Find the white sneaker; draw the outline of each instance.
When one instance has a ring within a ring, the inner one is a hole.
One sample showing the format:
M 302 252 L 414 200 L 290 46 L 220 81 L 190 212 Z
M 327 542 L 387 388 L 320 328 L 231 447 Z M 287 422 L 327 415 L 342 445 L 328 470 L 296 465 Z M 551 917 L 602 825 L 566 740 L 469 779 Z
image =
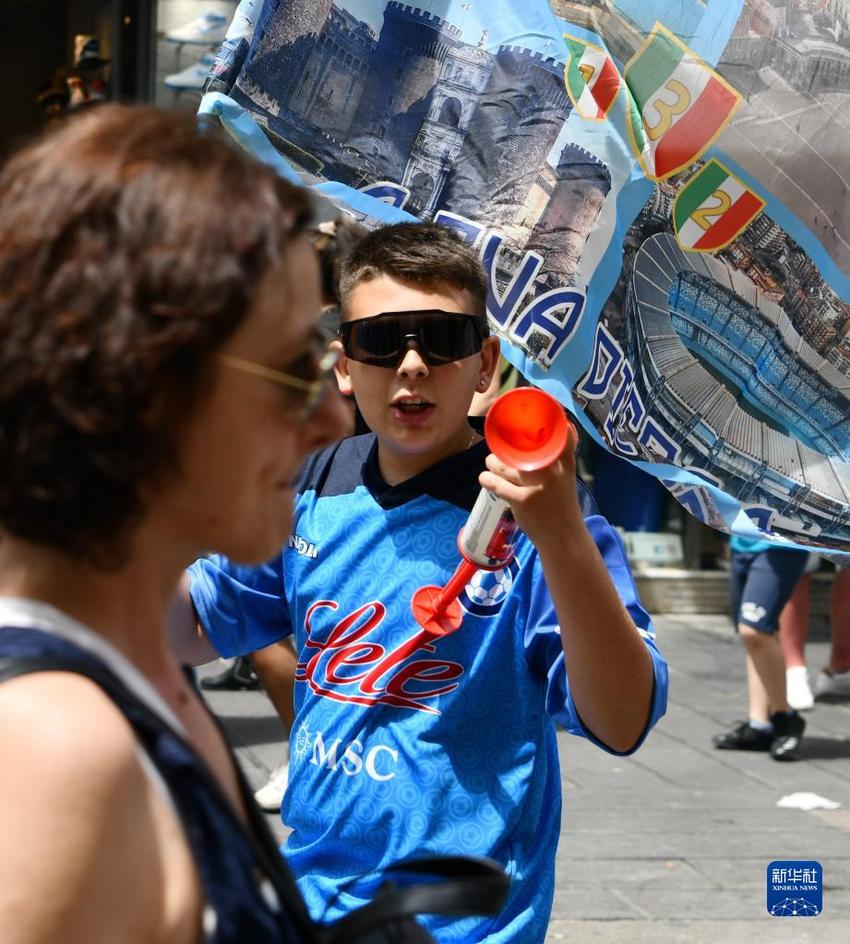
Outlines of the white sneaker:
M 843 672 L 830 672 L 826 668 L 818 674 L 815 686 L 815 695 L 816 699 L 827 698 L 845 698 L 850 699 L 850 670 Z
M 184 43 L 202 45 L 216 45 L 221 43 L 226 36 L 229 19 L 226 15 L 208 11 L 196 19 L 168 32 L 165 36 L 167 40 L 176 43 Z
M 282 763 L 273 770 L 266 784 L 255 792 L 254 797 L 260 808 L 268 812 L 279 812 L 284 794 L 288 785 L 289 773 L 289 755 L 288 750 Z
M 180 72 L 164 77 L 163 84 L 167 87 L 176 91 L 190 90 L 195 91 L 201 91 L 215 61 L 215 56 L 208 52 L 196 63 L 190 65 Z
M 798 711 L 810 710 L 814 704 L 814 699 L 809 682 L 807 670 L 805 665 L 791 667 L 786 670 L 786 698 L 789 706 Z

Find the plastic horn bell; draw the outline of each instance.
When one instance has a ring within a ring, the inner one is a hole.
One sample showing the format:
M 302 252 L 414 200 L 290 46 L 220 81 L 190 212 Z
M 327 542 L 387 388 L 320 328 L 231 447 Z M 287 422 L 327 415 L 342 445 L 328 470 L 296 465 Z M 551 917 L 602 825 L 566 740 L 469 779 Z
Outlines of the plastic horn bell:
M 477 569 L 498 570 L 510 563 L 514 553 L 512 540 L 517 528 L 508 504 L 486 489 L 482 489 L 458 538 L 458 545 L 462 560 L 445 587 L 427 586 L 417 589 L 412 601 L 413 614 L 419 625 L 435 635 L 445 635 L 458 629 L 462 621 L 462 612 L 457 598 Z M 575 433 L 561 406 L 553 397 L 534 387 L 520 387 L 504 393 L 493 403 L 485 421 L 485 436 L 489 449 L 504 463 L 522 471 L 532 471 L 544 468 L 557 460 L 563 452 L 569 439 L 575 440 Z

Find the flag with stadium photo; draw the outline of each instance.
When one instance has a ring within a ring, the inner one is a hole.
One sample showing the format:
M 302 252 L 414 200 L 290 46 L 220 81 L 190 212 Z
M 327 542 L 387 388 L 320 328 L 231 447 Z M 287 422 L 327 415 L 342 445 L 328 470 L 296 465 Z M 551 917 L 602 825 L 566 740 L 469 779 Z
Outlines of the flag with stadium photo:
M 610 55 L 603 48 L 565 33 L 565 38 L 568 50 L 568 59 L 565 74 L 565 82 L 570 99 L 576 111 L 583 117 L 590 120 L 601 120 L 606 116 L 619 92 L 622 82 L 620 74 Z
M 673 205 L 673 220 L 678 242 L 683 249 L 704 252 L 714 252 L 730 244 L 765 206 L 765 201 L 756 195 L 737 177 L 715 159 L 711 159 L 706 165 L 687 181 L 677 195 Z
M 342 211 L 370 227 L 398 221 L 433 221 L 454 229 L 477 250 L 487 277 L 487 315 L 507 361 L 571 410 L 596 445 L 652 474 L 686 510 L 710 527 L 850 556 L 850 119 L 850 0 L 359 0 L 242 0 L 207 81 L 201 109 L 287 178 L 312 186 L 325 218 Z
M 658 180 L 666 178 L 693 163 L 718 136 L 740 103 L 741 95 L 724 80 L 668 29 L 657 23 L 649 36 L 625 68 L 625 81 L 630 95 L 629 128 L 636 152 L 648 177 Z

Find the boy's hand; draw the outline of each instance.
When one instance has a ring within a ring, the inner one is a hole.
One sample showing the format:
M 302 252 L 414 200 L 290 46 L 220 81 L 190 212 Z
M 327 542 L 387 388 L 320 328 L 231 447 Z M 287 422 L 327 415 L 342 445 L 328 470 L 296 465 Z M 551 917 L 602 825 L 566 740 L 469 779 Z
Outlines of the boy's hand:
M 574 432 L 569 438 L 568 444 L 560 458 L 545 468 L 531 472 L 524 472 L 507 465 L 491 453 L 486 458 L 487 471 L 480 473 L 479 484 L 509 503 L 518 525 L 540 550 L 548 543 L 562 542 L 569 529 L 583 524 L 575 477 Z
M 629 751 L 635 746 L 648 721 L 652 702 L 654 672 L 651 658 L 615 588 L 602 557 L 584 521 L 579 502 L 575 474 L 575 457 L 571 442 L 558 460 L 540 471 L 524 472 L 508 466 L 491 453 L 486 460 L 487 469 L 478 477 L 481 485 L 509 503 L 517 523 L 537 548 L 547 586 L 557 614 L 571 696 L 578 713 L 588 730 L 615 751 Z

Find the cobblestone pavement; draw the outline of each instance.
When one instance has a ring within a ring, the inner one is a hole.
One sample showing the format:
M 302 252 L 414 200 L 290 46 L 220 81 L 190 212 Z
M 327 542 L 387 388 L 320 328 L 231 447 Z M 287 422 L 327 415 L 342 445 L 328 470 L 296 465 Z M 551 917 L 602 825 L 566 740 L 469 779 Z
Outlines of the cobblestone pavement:
M 780 764 L 765 755 L 715 751 L 710 738 L 746 714 L 744 654 L 723 616 L 656 617 L 660 645 L 670 664 L 671 686 L 669 711 L 637 754 L 630 758 L 613 757 L 566 733 L 559 734 L 565 798 L 554 910 L 546 942 L 656 944 L 782 944 L 845 944 L 850 923 L 850 704 L 818 704 L 807 716 L 808 726 L 799 762 Z M 250 780 L 259 785 L 280 759 L 279 726 L 264 693 L 215 693 L 209 700 L 228 728 Z M 822 863 L 824 876 L 823 914 L 815 918 L 780 919 L 767 915 L 765 882 L 768 863 L 778 859 L 814 859 Z M 807 790 L 842 804 L 838 810 L 806 812 L 776 807 L 782 796 Z M 809 664 L 814 674 L 826 658 L 826 642 L 809 643 Z M 269 819 L 282 837 L 283 829 L 275 815 Z

